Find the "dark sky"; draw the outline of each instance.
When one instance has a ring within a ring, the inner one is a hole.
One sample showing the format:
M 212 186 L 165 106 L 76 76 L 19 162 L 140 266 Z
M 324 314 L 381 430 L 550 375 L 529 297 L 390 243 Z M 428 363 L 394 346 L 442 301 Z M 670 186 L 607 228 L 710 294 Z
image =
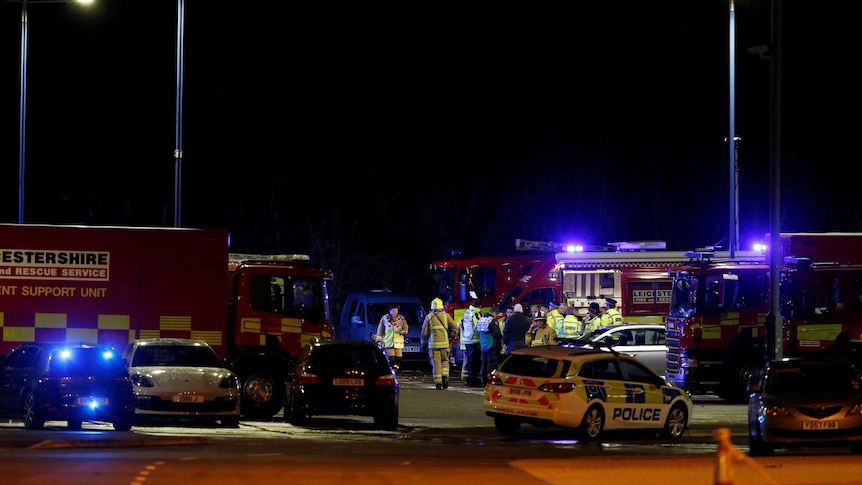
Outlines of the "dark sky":
M 665 239 L 671 247 L 718 240 L 727 236 L 729 202 L 727 1 L 707 0 L 588 2 L 553 6 L 516 3 L 506 7 L 418 4 L 295 6 L 293 2 L 186 0 L 183 142 L 183 225 L 236 228 L 229 214 L 278 187 L 296 207 L 338 205 L 342 193 L 360 190 L 403 190 L 406 198 L 429 179 L 464 190 L 477 180 L 504 196 L 514 184 L 526 190 L 510 196 L 539 216 L 500 234 L 531 239 L 565 239 L 571 231 L 597 245 L 614 240 Z M 30 34 L 25 222 L 173 225 L 176 70 L 176 2 L 133 0 L 97 0 L 94 6 L 29 2 Z M 858 134 L 859 82 L 854 64 L 859 41 L 844 2 L 784 2 L 782 81 L 782 229 L 795 231 L 862 230 L 855 144 Z M 736 123 L 739 145 L 741 244 L 768 232 L 770 137 L 770 61 L 747 53 L 746 47 L 770 43 L 770 1 L 737 1 Z M 0 119 L 0 221 L 17 221 L 20 4 L 0 1 Z

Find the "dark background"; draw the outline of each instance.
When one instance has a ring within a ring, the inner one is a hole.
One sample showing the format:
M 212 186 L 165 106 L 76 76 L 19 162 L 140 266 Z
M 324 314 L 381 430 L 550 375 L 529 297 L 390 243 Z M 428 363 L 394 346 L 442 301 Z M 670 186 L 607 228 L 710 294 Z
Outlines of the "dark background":
M 577 2 L 558 5 L 356 4 L 294 5 L 290 2 L 186 0 L 181 226 L 230 229 L 234 252 L 303 252 L 336 271 L 335 299 L 347 291 L 386 286 L 428 297 L 424 269 L 444 249 L 460 248 L 476 255 L 513 253 L 515 238 L 596 244 L 628 240 L 663 239 L 671 250 L 728 242 L 729 212 L 728 1 L 709 0 Z M 176 1 L 98 0 L 91 6 L 28 2 L 30 33 L 25 222 L 173 226 L 176 131 Z M 782 24 L 781 231 L 853 231 L 862 229 L 856 146 L 859 107 L 856 22 L 842 2 L 784 2 Z M 739 153 L 739 245 L 743 249 L 769 231 L 770 61 L 747 52 L 745 48 L 771 44 L 770 1 L 736 0 L 736 134 L 742 137 Z M 0 12 L 0 222 L 17 222 L 20 3 L 1 1 Z

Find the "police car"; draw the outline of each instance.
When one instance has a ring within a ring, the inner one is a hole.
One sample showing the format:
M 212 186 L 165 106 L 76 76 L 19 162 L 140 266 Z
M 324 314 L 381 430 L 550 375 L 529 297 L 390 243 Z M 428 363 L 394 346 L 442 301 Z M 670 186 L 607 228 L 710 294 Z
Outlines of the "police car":
M 587 440 L 596 439 L 605 431 L 618 430 L 654 430 L 668 438 L 679 439 L 688 426 L 692 411 L 691 399 L 684 390 L 671 384 L 633 357 L 605 348 L 574 348 L 562 346 L 542 346 L 515 350 L 504 359 L 490 377 L 484 393 L 484 412 L 494 419 L 496 429 L 503 435 L 514 435 L 522 423 L 543 426 L 553 425 L 577 429 L 580 438 Z

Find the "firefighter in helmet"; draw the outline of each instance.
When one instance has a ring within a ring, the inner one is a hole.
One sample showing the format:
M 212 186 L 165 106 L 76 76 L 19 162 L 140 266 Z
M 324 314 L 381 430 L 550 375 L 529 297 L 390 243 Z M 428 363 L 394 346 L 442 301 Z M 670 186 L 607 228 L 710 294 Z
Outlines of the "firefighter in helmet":
M 450 344 L 453 337 L 459 332 L 453 317 L 443 309 L 443 303 L 441 299 L 435 297 L 430 304 L 430 310 L 422 324 L 421 336 L 422 348 L 428 353 L 437 390 L 448 388 L 450 356 Z

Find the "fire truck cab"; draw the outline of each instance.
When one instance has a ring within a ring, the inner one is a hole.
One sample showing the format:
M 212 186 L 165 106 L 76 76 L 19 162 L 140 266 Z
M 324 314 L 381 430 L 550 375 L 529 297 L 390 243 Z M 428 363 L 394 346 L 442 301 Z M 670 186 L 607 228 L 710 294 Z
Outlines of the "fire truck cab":
M 691 393 L 713 392 L 729 402 L 746 402 L 749 377 L 761 369 L 768 356 L 767 343 L 775 341 L 772 324 L 768 323 L 770 278 L 767 254 L 752 252 L 739 252 L 734 260 L 708 252 L 692 252 L 692 261 L 668 271 L 673 280 L 670 310 L 667 319 L 667 346 L 666 378 Z M 837 353 L 855 360 L 862 354 L 856 350 L 862 345 L 862 268 L 860 251 L 853 249 L 861 239 L 862 233 L 789 233 L 779 236 L 782 264 L 779 269 L 780 313 L 782 333 L 782 351 L 786 357 L 821 352 Z

